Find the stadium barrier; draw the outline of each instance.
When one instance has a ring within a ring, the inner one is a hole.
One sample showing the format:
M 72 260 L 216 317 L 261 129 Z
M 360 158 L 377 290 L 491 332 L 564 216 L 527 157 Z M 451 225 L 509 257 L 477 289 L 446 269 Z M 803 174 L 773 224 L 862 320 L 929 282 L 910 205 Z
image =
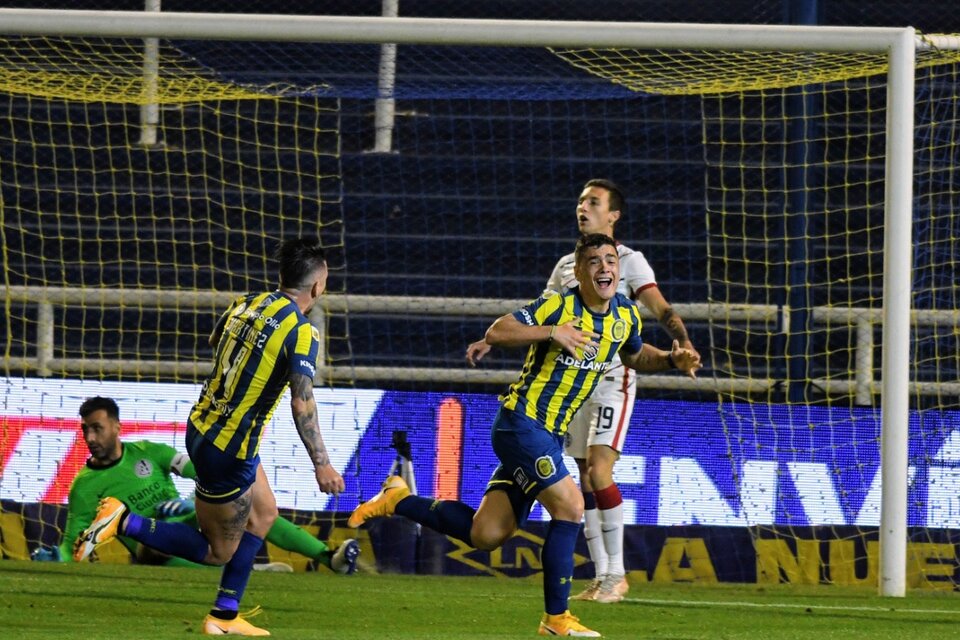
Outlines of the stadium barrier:
M 5 289 L 8 301 L 36 305 L 37 341 L 35 355 L 6 359 L 6 368 L 48 376 L 54 371 L 70 374 L 93 372 L 109 375 L 155 371 L 159 375 L 198 379 L 207 372 L 208 364 L 194 359 L 146 361 L 141 359 L 111 360 L 92 355 L 82 358 L 57 358 L 54 307 L 108 308 L 128 305 L 143 308 L 216 313 L 227 306 L 237 294 L 219 291 L 204 291 L 10 286 Z M 519 309 L 527 300 L 332 294 L 324 297 L 321 310 L 310 317 L 323 334 L 327 315 L 357 313 L 381 315 L 425 314 L 456 317 L 495 317 Z M 875 379 L 874 336 L 882 321 L 883 309 L 828 306 L 811 308 L 812 323 L 819 326 L 853 328 L 855 337 L 854 376 L 843 380 L 836 377 L 813 379 L 811 383 L 831 394 L 854 395 L 856 405 L 869 405 L 880 391 L 879 381 Z M 516 377 L 515 370 L 348 366 L 323 367 L 317 378 L 335 381 L 408 381 L 510 384 Z M 788 332 L 791 308 L 784 305 L 705 303 L 679 303 L 672 306 L 687 321 L 709 320 L 764 325 L 771 334 Z M 640 388 L 726 392 L 752 392 L 769 390 L 781 382 L 771 378 L 702 376 L 697 380 L 669 375 L 643 375 L 636 381 Z M 960 315 L 954 310 L 914 310 L 909 314 L 912 327 L 959 327 Z M 927 382 L 915 380 L 910 382 L 910 393 L 916 395 L 960 395 L 960 383 L 944 381 Z M 643 320 L 652 321 L 649 310 L 641 306 Z

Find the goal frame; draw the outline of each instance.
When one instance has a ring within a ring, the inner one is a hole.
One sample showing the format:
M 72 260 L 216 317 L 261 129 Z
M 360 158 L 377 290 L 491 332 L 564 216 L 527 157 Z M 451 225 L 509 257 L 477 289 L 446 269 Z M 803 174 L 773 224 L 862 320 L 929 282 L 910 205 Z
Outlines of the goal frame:
M 880 595 L 898 597 L 906 595 L 907 460 L 911 246 L 915 52 L 921 43 L 912 27 L 890 28 L 609 22 L 365 17 L 18 9 L 0 9 L 0 32 L 9 35 L 74 36 L 402 44 L 659 49 L 864 52 L 888 55 L 884 223 L 881 433 L 882 500 L 880 534 Z

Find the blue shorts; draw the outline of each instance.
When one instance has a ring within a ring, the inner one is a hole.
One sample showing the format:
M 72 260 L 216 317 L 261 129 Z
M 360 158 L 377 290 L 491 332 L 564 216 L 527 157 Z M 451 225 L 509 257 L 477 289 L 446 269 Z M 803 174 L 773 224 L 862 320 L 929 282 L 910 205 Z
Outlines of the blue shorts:
M 526 522 L 533 504 L 540 492 L 570 475 L 563 460 L 563 437 L 550 432 L 540 423 L 523 415 L 501 407 L 492 425 L 491 436 L 494 451 L 500 461 L 487 486 L 486 491 L 500 490 L 506 492 L 513 508 L 519 527 Z
M 196 471 L 196 498 L 211 503 L 226 503 L 237 499 L 247 491 L 255 481 L 257 469 L 260 463 L 259 455 L 247 460 L 239 459 L 219 449 L 188 422 L 186 432 L 186 442 L 188 453 Z

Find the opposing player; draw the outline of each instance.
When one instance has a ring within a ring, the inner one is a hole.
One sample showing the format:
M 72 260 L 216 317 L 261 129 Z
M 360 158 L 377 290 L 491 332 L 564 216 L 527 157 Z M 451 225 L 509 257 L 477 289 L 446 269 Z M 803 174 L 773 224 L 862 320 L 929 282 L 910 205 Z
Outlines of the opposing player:
M 611 603 L 620 602 L 629 589 L 623 557 L 623 539 L 624 529 L 621 494 L 613 478 L 613 468 L 622 451 L 633 410 L 636 393 L 636 374 L 615 357 L 610 368 L 599 381 L 596 390 L 570 422 L 565 441 L 565 452 L 575 459 L 579 469 L 584 502 L 584 533 L 596 574 L 587 587 L 572 599 Z M 682 320 L 663 296 L 657 284 L 653 270 L 642 253 L 618 243 L 617 250 L 620 260 L 620 276 L 618 292 L 644 305 L 656 318 L 671 338 L 677 340 L 682 347 L 698 355 Z M 576 212 L 580 234 L 599 233 L 614 237 L 614 227 L 623 214 L 625 200 L 621 189 L 610 180 L 593 179 L 586 182 L 579 197 Z M 575 272 L 575 254 L 571 253 L 560 258 L 547 281 L 546 290 L 566 293 L 578 285 Z M 482 340 L 469 345 L 466 358 L 474 366 L 491 348 Z
M 185 523 L 196 528 L 197 523 L 193 500 L 182 498 L 173 482 L 172 474 L 191 479 L 196 478 L 193 464 L 186 455 L 165 444 L 146 441 L 121 442 L 120 409 L 114 399 L 96 396 L 85 400 L 79 408 L 83 438 L 91 456 L 72 482 L 69 495 L 67 520 L 61 543 L 57 548 L 38 548 L 31 556 L 36 560 L 72 561 L 72 547 L 79 534 L 89 526 L 94 517 L 98 501 L 107 496 L 118 496 L 135 514 Z M 278 516 L 265 539 L 280 548 L 303 555 L 341 574 L 351 574 L 355 570 L 360 548 L 355 540 L 345 540 L 334 554 L 322 541 L 283 517 Z M 200 566 L 156 551 L 121 535 L 120 539 L 139 563 Z M 253 566 L 258 570 L 293 571 L 290 566 L 280 562 Z
M 343 478 L 331 464 L 319 427 L 313 384 L 319 349 L 319 333 L 306 316 L 325 290 L 328 272 L 323 249 L 316 239 L 298 238 L 283 242 L 277 253 L 279 264 L 279 288 L 275 291 L 242 295 L 224 312 L 211 335 L 210 344 L 216 346 L 213 366 L 187 420 L 186 446 L 196 472 L 196 514 L 202 533 L 182 523 L 163 522 L 137 515 L 114 496 L 102 499 L 94 521 L 77 542 L 74 560 L 84 560 L 97 546 L 121 534 L 164 553 L 200 563 L 224 566 L 217 598 L 203 622 L 204 633 L 265 636 L 270 632 L 253 625 L 238 610 L 258 551 L 278 515 L 275 499 L 257 453 L 261 435 L 288 383 L 291 391 L 291 410 L 296 429 L 314 465 L 316 482 L 322 492 L 337 495 L 344 489 Z
M 601 634 L 582 625 L 567 609 L 573 568 L 573 554 L 583 512 L 583 498 L 566 469 L 562 455 L 562 442 L 568 423 L 610 367 L 615 354 L 621 352 L 624 365 L 643 371 L 659 371 L 677 367 L 693 375 L 699 366 L 699 356 L 674 342 L 672 351 L 663 351 L 641 342 L 639 310 L 631 300 L 617 292 L 619 259 L 613 239 L 601 234 L 587 234 L 579 240 L 575 254 L 575 270 L 579 286 L 564 294 L 548 292 L 527 306 L 497 319 L 485 333 L 488 345 L 529 348 L 521 375 L 501 399 L 502 403 L 492 429 L 492 444 L 499 461 L 477 511 L 460 501 L 442 501 L 412 495 L 400 476 L 388 477 L 380 493 L 354 510 L 347 524 L 355 527 L 372 518 L 398 514 L 483 550 L 492 550 L 503 544 L 526 521 L 534 500 L 539 501 L 551 516 L 542 550 L 544 609 L 538 632 L 542 635 L 597 637 Z

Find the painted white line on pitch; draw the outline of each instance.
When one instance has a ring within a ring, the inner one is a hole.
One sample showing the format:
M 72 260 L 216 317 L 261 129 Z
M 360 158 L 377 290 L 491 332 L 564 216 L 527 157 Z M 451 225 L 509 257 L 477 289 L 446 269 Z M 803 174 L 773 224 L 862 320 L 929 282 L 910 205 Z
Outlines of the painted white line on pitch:
M 710 601 L 670 600 L 625 597 L 623 601 L 645 604 L 668 606 L 672 605 L 695 606 L 723 607 L 760 608 L 785 608 L 842 611 L 879 612 L 917 614 L 943 614 L 960 615 L 960 610 L 899 608 L 893 607 L 831 605 L 815 604 L 767 603 Z

